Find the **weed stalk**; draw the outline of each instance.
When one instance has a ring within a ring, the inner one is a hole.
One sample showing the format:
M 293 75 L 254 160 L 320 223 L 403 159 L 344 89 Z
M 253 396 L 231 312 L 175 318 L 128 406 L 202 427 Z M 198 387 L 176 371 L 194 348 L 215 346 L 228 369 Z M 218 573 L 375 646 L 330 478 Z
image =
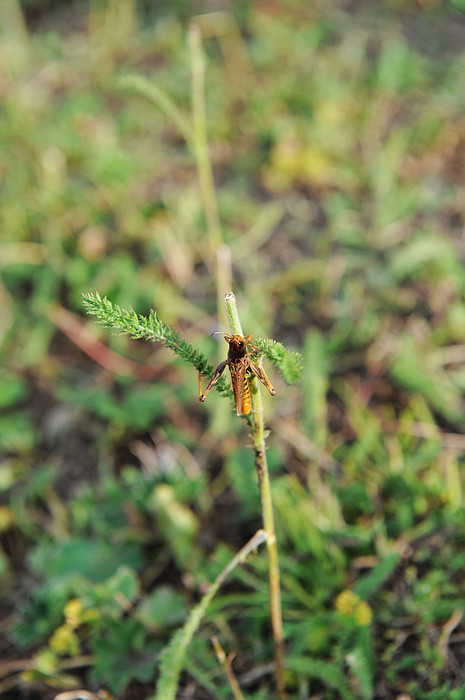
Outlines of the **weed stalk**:
M 255 376 L 247 376 L 252 402 L 252 413 L 251 432 L 253 441 L 255 458 L 255 466 L 258 476 L 264 529 L 267 533 L 266 546 L 267 547 L 271 621 L 273 638 L 275 647 L 275 679 L 279 700 L 285 700 L 286 696 L 284 684 L 284 641 L 282 617 L 278 549 L 274 520 L 270 482 L 266 456 L 265 433 L 263 407 L 259 383 Z M 237 334 L 244 336 L 238 312 L 234 292 L 229 292 L 225 297 L 226 312 L 232 334 Z

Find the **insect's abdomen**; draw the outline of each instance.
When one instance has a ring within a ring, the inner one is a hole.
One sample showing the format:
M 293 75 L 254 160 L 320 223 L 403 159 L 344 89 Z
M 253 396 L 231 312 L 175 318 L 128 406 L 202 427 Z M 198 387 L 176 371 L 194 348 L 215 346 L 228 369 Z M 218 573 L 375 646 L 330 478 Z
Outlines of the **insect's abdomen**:
M 243 391 L 242 403 L 241 408 L 241 414 L 244 415 L 249 414 L 251 410 L 251 400 L 249 387 L 246 375 L 244 375 L 243 382 L 244 382 Z

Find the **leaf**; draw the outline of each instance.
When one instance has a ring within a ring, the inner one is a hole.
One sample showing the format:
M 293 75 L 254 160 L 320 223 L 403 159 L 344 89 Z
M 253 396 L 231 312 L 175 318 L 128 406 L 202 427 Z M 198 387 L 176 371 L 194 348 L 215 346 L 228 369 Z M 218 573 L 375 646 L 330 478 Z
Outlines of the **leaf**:
M 134 601 L 139 591 L 139 581 L 134 571 L 127 566 L 120 566 L 113 576 L 101 583 L 94 585 L 87 595 L 92 605 L 97 605 L 101 614 L 106 606 L 108 610 L 113 609 L 120 613 L 123 609 L 121 599 L 129 603 Z
M 184 596 L 176 592 L 169 586 L 159 586 L 153 593 L 145 597 L 137 611 L 137 616 L 139 620 L 144 626 L 158 628 L 166 628 L 181 623 L 185 618 L 187 614 L 187 608 Z
M 143 561 L 140 545 L 133 543 L 121 543 L 116 546 L 103 541 L 97 541 L 78 538 L 72 538 L 57 545 L 44 545 L 38 547 L 31 558 L 35 570 L 47 577 L 66 577 L 73 574 L 78 574 L 94 582 L 104 581 L 113 575 L 119 566 L 125 565 L 137 570 L 142 567 Z
M 451 276 L 456 275 L 459 281 L 463 281 L 463 269 L 458 261 L 456 252 L 452 243 L 449 239 L 441 234 L 433 234 L 422 232 L 408 239 L 402 246 L 395 250 L 390 259 L 389 269 L 397 281 L 413 278 L 430 280 L 432 276 L 444 275 Z
M 271 339 L 256 339 L 255 344 L 270 362 L 280 370 L 286 382 L 290 384 L 295 382 L 300 378 L 302 371 L 302 358 L 300 354 L 296 352 L 289 352 L 282 344 L 275 340 Z
M 417 392 L 427 399 L 433 408 L 441 413 L 444 417 L 462 427 L 464 423 L 460 392 L 456 390 L 433 353 L 422 347 L 417 347 L 413 339 L 407 336 L 400 338 L 397 354 L 393 359 L 389 368 L 390 373 L 393 379 L 405 387 L 412 393 Z
M 0 450 L 11 452 L 26 452 L 32 449 L 36 442 L 36 432 L 34 426 L 28 416 L 21 413 L 14 413 L 9 415 L 0 416 Z
M 54 581 L 40 589 L 36 592 L 32 600 L 25 606 L 19 606 L 20 622 L 14 627 L 13 634 L 19 645 L 26 646 L 36 644 L 49 636 L 59 625 L 62 621 L 63 612 L 63 608 L 68 598 L 69 593 L 65 586 L 58 584 Z
M 373 568 L 372 571 L 353 586 L 354 592 L 364 600 L 375 593 L 379 589 L 394 570 L 399 559 L 399 553 L 394 553 L 389 555 Z
M 347 661 L 352 672 L 359 687 L 359 696 L 365 700 L 372 700 L 374 693 L 374 662 L 373 645 L 371 635 L 371 631 L 369 627 L 360 627 L 358 630 L 358 638 L 355 648 L 347 654 Z
M 332 664 L 319 659 L 314 659 L 307 656 L 289 657 L 286 663 L 288 669 L 295 672 L 300 676 L 305 676 L 311 678 L 318 678 L 329 688 L 337 690 L 343 700 L 355 700 L 355 697 L 349 688 L 345 673 L 334 663 Z
M 22 378 L 11 374 L 2 373 L 0 376 L 0 409 L 2 409 L 12 405 L 25 398 L 28 392 L 28 385 Z
M 105 327 L 114 329 L 121 333 L 126 333 L 135 338 L 143 338 L 164 344 L 168 348 L 184 360 L 192 365 L 205 376 L 211 376 L 214 369 L 208 362 L 204 355 L 185 340 L 178 331 L 163 322 L 155 310 L 151 310 L 148 317 L 138 314 L 132 309 L 124 309 L 113 303 L 106 297 L 101 297 L 97 291 L 95 294 L 83 294 L 83 304 L 89 314 L 97 316 L 100 323 Z M 215 386 L 219 393 L 226 396 L 230 396 L 231 392 L 222 377 Z
M 106 634 L 91 641 L 91 646 L 96 656 L 96 660 L 91 672 L 91 677 L 95 682 L 107 685 L 113 693 L 120 695 L 128 684 L 134 679 L 144 682 L 149 681 L 154 674 L 156 660 L 160 647 L 158 643 L 147 641 L 147 631 L 138 620 L 119 620 L 109 622 Z

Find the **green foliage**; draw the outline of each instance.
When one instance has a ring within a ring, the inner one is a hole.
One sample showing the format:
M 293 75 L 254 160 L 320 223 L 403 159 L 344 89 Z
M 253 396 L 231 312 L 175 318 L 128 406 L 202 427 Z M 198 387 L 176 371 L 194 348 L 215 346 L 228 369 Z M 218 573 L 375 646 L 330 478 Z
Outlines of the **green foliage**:
M 25 25 L 16 1 L 2 3 L 2 71 L 0 227 L 0 533 L 1 607 L 12 612 L 3 622 L 5 663 L 0 671 L 0 696 L 100 688 L 119 697 L 157 694 L 162 651 L 180 626 L 163 664 L 180 696 L 188 683 L 220 699 L 232 693 L 211 649 L 210 636 L 217 634 L 241 682 L 251 670 L 268 668 L 271 655 L 264 554 L 249 559 L 192 621 L 187 612 L 256 528 L 258 496 L 244 426 L 214 401 L 199 406 L 194 367 L 208 377 L 226 352 L 221 340 L 218 357 L 208 334 L 224 327 L 216 300 L 233 286 L 244 324 L 260 351 L 296 388 L 281 386 L 271 402 L 269 452 L 280 548 L 289 696 L 334 699 L 408 695 L 417 700 L 462 698 L 459 645 L 463 633 L 464 507 L 465 277 L 462 244 L 464 54 L 456 23 L 464 2 L 411 4 L 406 13 L 399 3 L 357 3 L 349 13 L 331 3 L 234 3 L 230 13 L 195 13 L 204 37 L 207 150 L 198 120 L 199 90 L 192 94 L 192 55 L 184 29 L 191 20 L 189 3 L 150 3 L 89 3 L 89 16 L 76 18 L 73 3 L 62 3 L 62 14 L 47 15 L 32 1 Z M 222 246 L 213 243 L 196 170 L 200 149 L 212 159 Z M 341 612 L 336 603 L 348 590 L 372 611 L 372 624 L 360 625 L 354 612 Z M 273 698 L 270 676 L 262 675 L 246 691 L 251 698 Z M 90 313 L 113 331 L 96 340 L 97 329 L 82 316 L 82 294 Z M 284 344 L 301 348 L 302 359 L 267 338 L 271 330 Z M 217 388 L 230 396 L 228 377 Z M 157 343 L 133 342 L 123 334 Z M 182 360 L 173 364 L 166 347 Z
M 379 590 L 386 580 L 393 572 L 399 560 L 397 552 L 389 555 L 372 569 L 370 573 L 363 577 L 354 587 L 354 591 L 363 599 L 367 599 Z
M 229 483 L 239 497 L 241 504 L 241 511 L 238 515 L 239 520 L 247 519 L 253 514 L 257 512 L 259 494 L 250 488 L 250 475 L 253 469 L 253 456 L 248 448 L 245 447 L 237 450 L 228 457 L 226 465 Z
M 246 555 L 266 539 L 266 534 L 262 531 L 252 538 L 249 543 L 242 548 L 218 576 L 200 602 L 192 609 L 184 626 L 174 635 L 169 644 L 163 651 L 160 668 L 160 678 L 154 700 L 173 700 L 176 696 L 179 676 L 183 667 L 184 657 L 186 649 L 201 621 L 211 601 L 230 572 L 243 561 Z
M 109 393 L 108 388 L 104 387 L 88 386 L 82 387 L 78 394 L 70 387 L 60 388 L 59 393 L 60 398 L 70 404 L 92 411 L 98 417 L 114 424 L 140 430 L 148 430 L 155 420 L 163 414 L 168 389 L 164 385 L 156 384 L 135 387 L 131 381 L 120 380 L 115 387 L 119 400 L 115 401 L 115 396 Z
M 156 311 L 152 310 L 148 317 L 135 313 L 132 309 L 128 310 L 123 309 L 106 298 L 102 299 L 98 293 L 92 294 L 84 294 L 83 303 L 88 313 L 96 316 L 102 325 L 130 335 L 134 338 L 143 338 L 162 343 L 185 361 L 191 364 L 204 375 L 212 375 L 214 368 L 208 362 L 204 355 L 183 339 L 177 331 L 161 321 Z M 219 392 L 225 395 L 231 395 L 226 387 L 224 381 L 220 380 L 216 386 Z
M 317 444 L 324 444 L 327 437 L 327 395 L 329 384 L 330 360 L 330 349 L 327 342 L 319 331 L 313 330 L 308 334 L 304 344 L 303 361 L 305 368 L 302 384 L 302 393 L 304 398 L 302 422 L 308 432 L 313 438 Z
M 187 613 L 187 607 L 183 596 L 174 592 L 169 586 L 159 586 L 153 593 L 146 596 L 137 610 L 137 618 L 147 627 L 157 629 L 162 629 L 171 627 L 182 623 L 186 617 Z
M 289 664 L 289 669 L 301 677 L 312 677 L 321 680 L 325 686 L 332 690 L 336 690 L 339 697 L 343 700 L 355 700 L 355 696 L 351 691 L 345 674 L 341 666 L 339 669 L 334 663 L 317 662 L 313 659 L 309 657 L 291 657 Z
M 31 563 L 36 571 L 43 576 L 51 575 L 59 579 L 78 573 L 94 582 L 99 582 L 106 579 L 121 565 L 125 564 L 135 569 L 141 568 L 143 560 L 139 543 L 130 543 L 120 544 L 116 547 L 112 544 L 101 541 L 86 540 L 79 538 L 69 538 L 63 543 L 50 545 L 44 544 L 36 549 Z
M 13 405 L 18 401 L 25 398 L 28 390 L 26 381 L 21 378 L 3 373 L 0 376 L 0 410 Z
M 37 438 L 36 432 L 33 422 L 23 407 L 28 393 L 27 383 L 20 377 L 5 372 L 0 375 L 0 448 L 5 452 L 27 452 L 35 446 Z
M 115 694 L 120 694 L 133 678 L 146 682 L 152 677 L 155 653 L 159 651 L 160 645 L 147 640 L 147 632 L 143 625 L 136 620 L 120 620 L 109 622 L 102 636 L 94 639 L 92 643 L 92 649 L 96 656 L 96 660 L 92 670 L 93 682 L 106 684 Z
M 30 418 L 19 411 L 6 416 L 0 416 L 0 448 L 5 452 L 11 452 L 15 453 L 28 452 L 35 446 L 37 437 L 35 428 Z
M 302 369 L 301 364 L 302 359 L 299 353 L 287 351 L 282 344 L 277 341 L 269 339 L 257 339 L 255 342 L 256 345 L 269 361 L 280 370 L 286 382 L 289 384 L 296 382 L 300 378 Z
M 60 584 L 56 585 L 55 582 L 51 582 L 47 585 L 44 585 L 37 590 L 34 598 L 28 606 L 21 606 L 20 611 L 21 615 L 19 620 L 14 629 L 14 635 L 21 647 L 28 647 L 42 641 L 46 638 L 57 628 L 61 621 L 63 607 L 67 600 L 69 593 L 64 585 Z

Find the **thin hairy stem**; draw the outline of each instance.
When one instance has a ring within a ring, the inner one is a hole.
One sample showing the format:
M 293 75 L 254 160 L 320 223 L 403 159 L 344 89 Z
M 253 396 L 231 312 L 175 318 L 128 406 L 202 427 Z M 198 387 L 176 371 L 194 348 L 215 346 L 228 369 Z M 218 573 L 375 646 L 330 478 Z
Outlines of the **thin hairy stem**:
M 252 415 L 251 430 L 254 447 L 255 461 L 259 484 L 264 529 L 267 533 L 266 546 L 267 546 L 271 620 L 276 662 L 275 673 L 276 686 L 280 700 L 285 700 L 286 696 L 284 681 L 284 641 L 282 617 L 278 549 L 274 521 L 271 490 L 266 456 L 265 433 L 263 407 L 259 383 L 255 376 L 248 376 L 248 380 L 252 402 Z M 228 320 L 233 334 L 243 335 L 242 329 L 234 294 L 231 292 L 225 295 L 225 303 Z

